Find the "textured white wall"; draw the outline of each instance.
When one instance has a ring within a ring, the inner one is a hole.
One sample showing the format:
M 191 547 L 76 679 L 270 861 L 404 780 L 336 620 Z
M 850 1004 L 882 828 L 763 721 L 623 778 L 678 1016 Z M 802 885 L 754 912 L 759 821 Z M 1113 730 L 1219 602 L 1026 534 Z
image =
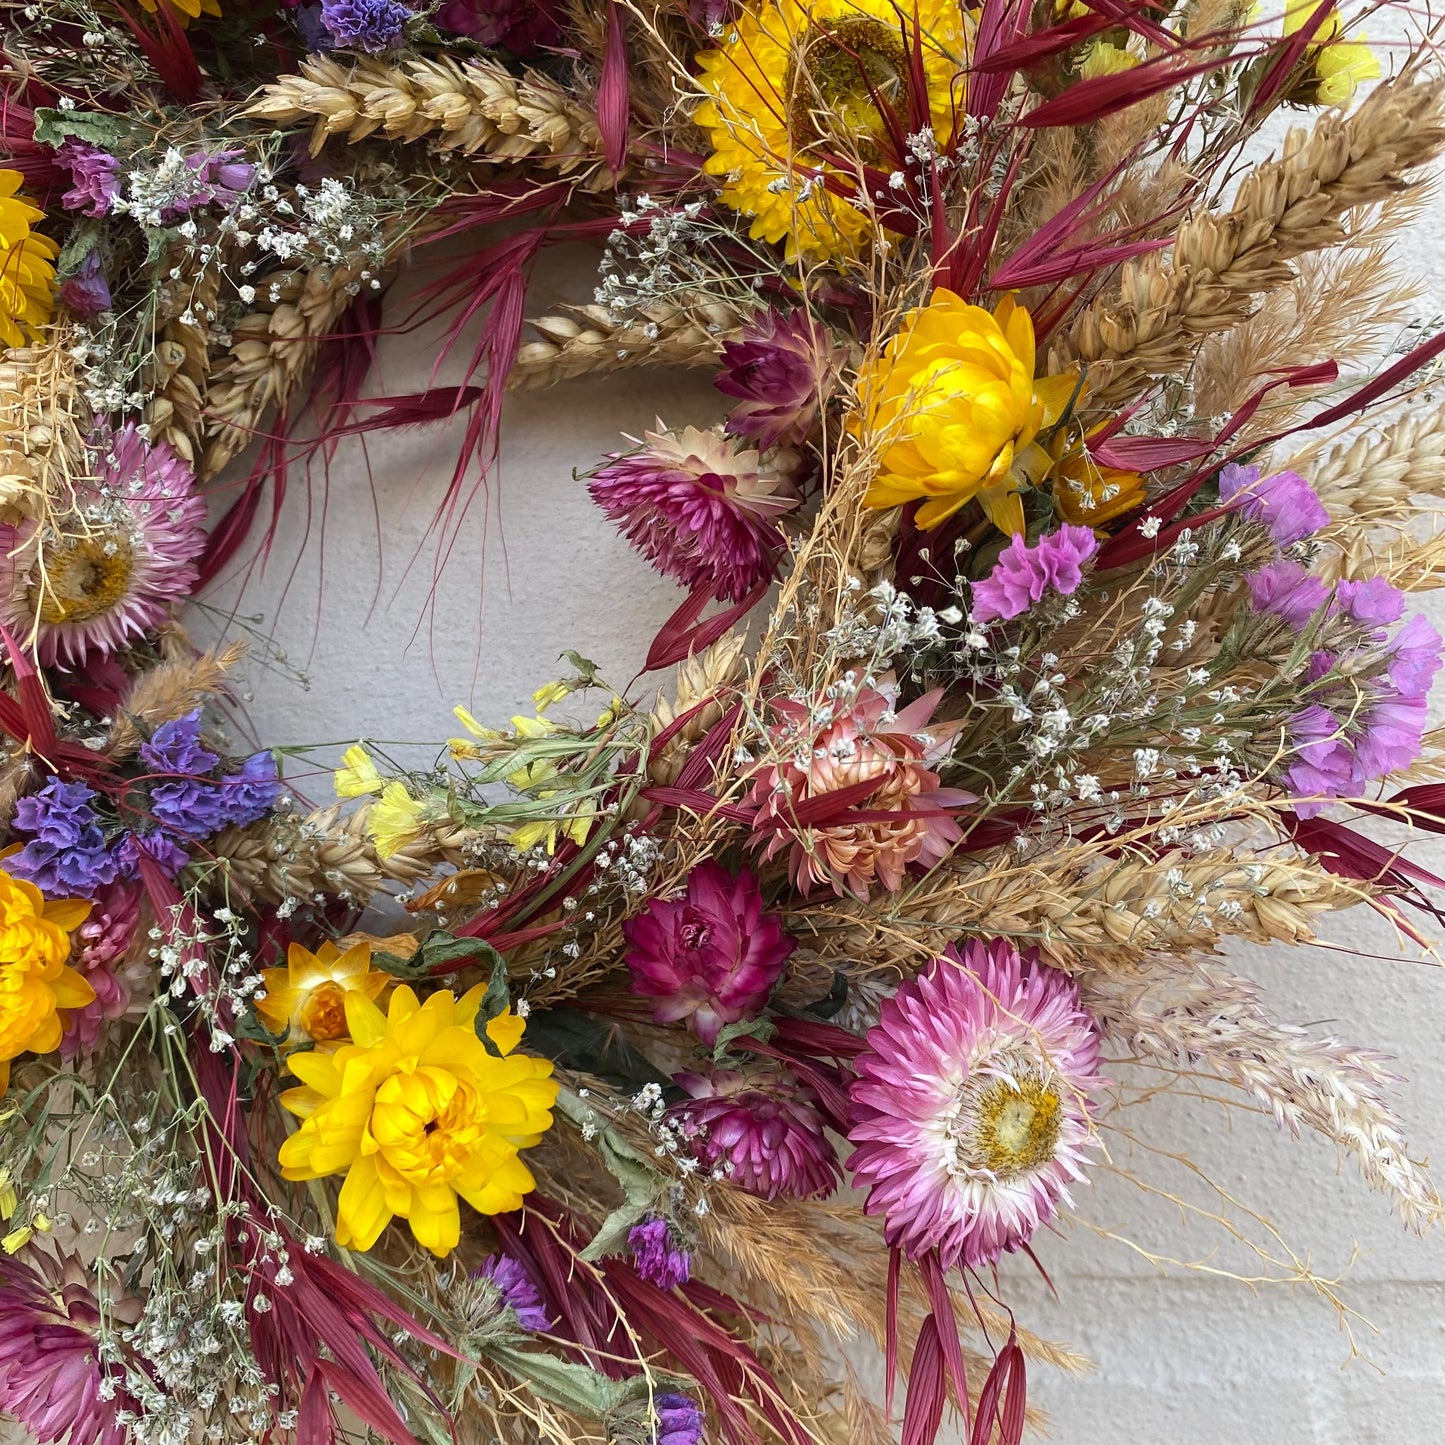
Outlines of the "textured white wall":
M 1052 1413 L 1054 1438 L 1071 1445 L 1188 1441 L 1192 1445 L 1435 1441 L 1445 1403 L 1445 1240 L 1407 1237 L 1381 1199 L 1316 1136 L 1293 1142 L 1258 1115 L 1175 1094 L 1129 1109 L 1121 1118 L 1138 1141 L 1132 1155 L 1115 1139 L 1114 1162 L 1167 1189 L 1180 1188 L 1181 1170 L 1151 1159 L 1148 1150 L 1188 1154 L 1216 1184 L 1277 1228 L 1276 1258 L 1292 1250 L 1323 1278 L 1342 1275 L 1358 1359 L 1332 1308 L 1306 1287 L 1242 1285 L 1222 1275 L 1264 1272 L 1220 1230 L 1106 1172 L 1078 1198 L 1080 1222 L 1037 1248 L 1058 1292 L 1056 1300 L 1026 1264 L 1004 1269 L 1005 1296 L 1028 1326 L 1087 1352 L 1098 1368 L 1075 1381 L 1035 1368 L 1031 1394 Z M 268 745 L 374 739 L 434 744 L 454 731 L 449 708 L 458 701 L 493 721 L 528 706 L 531 688 L 557 674 L 561 649 L 578 648 L 624 686 L 679 595 L 635 557 L 593 508 L 572 473 L 661 417 L 670 425 L 710 422 L 722 408 L 705 375 L 645 371 L 583 381 L 509 403 L 501 468 L 479 498 L 427 609 L 434 557 L 424 536 L 449 474 L 459 428 L 447 426 L 346 444 L 309 494 L 294 482 L 275 550 L 265 568 L 214 590 L 210 603 L 254 615 L 286 652 L 286 666 L 248 665 L 251 721 Z M 1398 950 L 1368 913 L 1337 921 L 1339 949 L 1253 950 L 1237 963 L 1262 983 L 1275 1014 L 1397 1055 L 1404 1107 L 1418 1151 L 1445 1158 L 1445 983 L 1434 965 Z M 433 335 L 388 339 L 374 394 L 421 390 L 438 350 Z M 1432 281 L 1421 315 L 1445 313 L 1440 240 L 1445 208 L 1435 204 L 1401 247 L 1401 261 Z M 562 251 L 542 269 L 530 311 L 560 294 L 587 295 L 591 257 Z M 297 787 L 325 799 L 329 781 L 293 771 Z M 1123 1239 L 1153 1254 L 1200 1267 L 1157 1267 Z M 309 671 L 309 689 L 286 669 Z

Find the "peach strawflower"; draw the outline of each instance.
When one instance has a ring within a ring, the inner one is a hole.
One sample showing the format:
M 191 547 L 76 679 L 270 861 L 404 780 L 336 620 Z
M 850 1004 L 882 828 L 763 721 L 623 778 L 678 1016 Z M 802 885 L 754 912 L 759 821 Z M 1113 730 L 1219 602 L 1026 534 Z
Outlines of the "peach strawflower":
M 897 685 L 890 674 L 873 686 L 838 683 L 814 703 L 789 698 L 772 704 L 777 723 L 769 730 L 774 762 L 762 770 L 750 798 L 759 808 L 752 827 L 766 859 L 790 848 L 790 876 L 804 894 L 816 883 L 828 883 L 840 895 L 847 891 L 865 901 L 876 883 L 893 892 L 902 886 L 909 865 L 934 866 L 963 835 L 948 810 L 973 798 L 969 793 L 944 788 L 930 766 L 947 758 L 961 722 L 928 723 L 941 694 L 937 690 L 895 712 Z M 831 811 L 825 801 L 830 793 L 844 795 Z

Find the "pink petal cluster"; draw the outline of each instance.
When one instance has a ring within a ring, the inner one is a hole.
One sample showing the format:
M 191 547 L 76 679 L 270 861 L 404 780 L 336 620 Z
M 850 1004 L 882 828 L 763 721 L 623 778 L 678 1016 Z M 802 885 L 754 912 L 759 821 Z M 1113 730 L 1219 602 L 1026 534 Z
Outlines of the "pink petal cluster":
M 757 1070 L 746 1075 L 734 1070 L 716 1070 L 706 1076 L 692 1072 L 679 1073 L 674 1080 L 692 1097 L 668 1111 L 694 1156 L 711 1170 L 720 1168 L 734 1185 L 765 1199 L 822 1197 L 831 1194 L 841 1178 L 840 1166 L 812 1092 L 781 1070 Z
M 101 1307 L 87 1281 L 84 1268 L 75 1257 L 63 1254 L 52 1257 L 32 1248 L 24 1257 L 0 1256 L 0 1413 L 14 1418 L 43 1445 L 124 1445 L 129 1433 L 119 1418 L 123 1411 L 135 1411 L 138 1403 L 117 1385 L 117 1367 L 100 1363 L 96 1339 L 102 1320 Z M 134 1323 L 140 1315 L 140 1301 L 119 1301 L 106 1307 L 110 1320 Z
M 764 1005 L 796 945 L 777 917 L 766 913 L 756 875 L 744 869 L 736 878 L 711 859 L 690 872 L 682 898 L 650 900 L 643 914 L 623 924 L 632 993 L 657 999 L 653 1017 L 658 1022 L 686 1021 L 705 1044 L 713 1045 L 721 1028 L 757 1013 Z
M 100 887 L 91 914 L 75 933 L 70 963 L 89 981 L 97 997 L 82 1009 L 66 1011 L 60 1053 L 67 1059 L 94 1049 L 99 1041 L 102 1023 L 124 1017 L 135 994 L 145 988 L 151 973 L 145 959 L 130 957 L 139 925 L 141 890 L 135 883 L 117 882 Z
M 772 311 L 748 325 L 737 339 L 724 344 L 721 355 L 722 368 L 714 382 L 718 390 L 739 400 L 727 419 L 727 432 L 750 439 L 763 449 L 801 444 L 812 428 L 822 404 L 826 402 L 835 385 L 842 354 L 825 328 L 801 309 L 786 317 Z
M 1099 1088 L 1099 1033 L 1070 978 L 1055 969 L 1025 963 L 1008 943 L 970 941 L 961 956 L 951 949 L 886 1002 L 856 1064 L 849 1138 L 857 1147 L 846 1165 L 869 1194 L 865 1212 L 883 1216 L 885 1239 L 913 1259 L 936 1250 L 941 1266 L 983 1267 L 1024 1244 L 1068 1197 L 1068 1184 L 1081 1178 L 1093 1133 L 1088 1095 Z
M 717 598 L 736 601 L 772 575 L 783 541 L 777 520 L 799 503 L 791 482 L 778 467 L 764 464 L 756 450 L 741 450 L 720 434 L 688 427 L 677 433 L 646 433 L 646 444 L 632 454 L 616 454 L 590 479 L 590 495 L 629 540 L 663 574 L 691 589 L 706 588 Z
M 197 562 L 205 546 L 205 502 L 195 494 L 192 469 L 165 444 L 151 445 L 130 423 L 97 443 L 99 481 L 79 488 L 73 516 L 62 531 L 28 521 L 18 527 L 0 527 L 0 620 L 21 637 L 36 629 L 38 657 L 44 665 L 79 666 L 94 654 L 108 654 L 135 641 L 166 619 L 172 603 L 191 594 L 198 576 Z
M 846 891 L 866 901 L 876 883 L 893 892 L 902 886 L 909 865 L 934 866 L 961 839 L 962 832 L 948 810 L 973 799 L 971 794 L 944 787 L 930 766 L 947 758 L 962 722 L 929 723 L 942 692 L 935 691 L 896 711 L 896 685 L 890 675 L 874 686 L 839 685 L 811 704 L 787 698 L 773 703 L 769 743 L 775 761 L 761 770 L 750 797 L 757 810 L 752 829 L 766 859 L 789 849 L 792 881 L 804 895 L 817 883 L 828 883 L 840 896 Z
M 1051 592 L 1070 596 L 1082 581 L 1083 565 L 1096 553 L 1098 542 L 1091 528 L 1067 524 L 1029 544 L 1016 534 L 1002 553 L 989 576 L 973 585 L 972 618 L 979 623 L 1019 616 Z

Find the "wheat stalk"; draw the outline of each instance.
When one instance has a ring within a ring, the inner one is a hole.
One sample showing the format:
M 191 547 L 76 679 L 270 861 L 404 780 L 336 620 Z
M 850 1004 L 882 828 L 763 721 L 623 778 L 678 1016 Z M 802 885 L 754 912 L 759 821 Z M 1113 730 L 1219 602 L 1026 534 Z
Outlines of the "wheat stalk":
M 345 64 L 330 56 L 318 55 L 303 61 L 299 72 L 260 89 L 245 114 L 283 126 L 312 118 L 311 153 L 317 154 L 329 136 L 339 135 L 353 143 L 375 134 L 406 142 L 427 139 L 436 147 L 501 162 L 530 161 L 572 175 L 589 189 L 610 189 L 615 182 L 611 171 L 601 162 L 602 145 L 595 114 L 551 79 L 532 70 L 517 78 L 496 61 L 479 57 L 462 63 L 445 57 L 413 58 L 396 67 L 366 56 Z
M 152 395 L 145 414 L 152 440 L 164 443 L 194 468 L 197 459 L 211 358 L 208 331 L 217 314 L 220 280 L 224 267 L 219 257 L 198 268 L 188 264 L 184 249 L 171 258 L 182 274 L 163 288 L 153 353 L 146 379 Z
M 1288 466 L 1307 475 L 1333 517 L 1362 516 L 1371 517 L 1398 510 L 1412 495 L 1445 493 L 1445 405 L 1426 410 L 1404 409 L 1386 429 L 1368 432 L 1325 451 L 1323 442 L 1314 444 L 1291 457 Z
M 570 314 L 544 316 L 529 323 L 539 336 L 522 345 L 507 381 L 511 389 L 538 388 L 594 372 L 655 365 L 704 366 L 713 364 L 723 343 L 740 330 L 745 318 L 738 309 L 722 301 L 698 298 L 682 304 L 665 300 L 650 304 L 634 317 L 618 319 L 604 306 L 593 304 L 569 308 Z
M 1094 403 L 1106 407 L 1134 395 L 1152 377 L 1183 373 L 1203 337 L 1232 328 L 1251 314 L 1258 296 L 1289 283 L 1296 275 L 1290 259 L 1337 244 L 1347 234 L 1343 220 L 1353 208 L 1379 203 L 1409 186 L 1409 175 L 1432 159 L 1445 143 L 1440 82 L 1410 74 L 1376 88 L 1352 114 L 1326 110 L 1309 132 L 1291 131 L 1279 157 L 1255 167 L 1244 180 L 1229 210 L 1198 213 L 1182 224 L 1168 258 L 1158 253 L 1123 265 L 1117 291 L 1088 305 L 1076 318 L 1052 356 L 1057 370 L 1077 360 L 1089 366 Z

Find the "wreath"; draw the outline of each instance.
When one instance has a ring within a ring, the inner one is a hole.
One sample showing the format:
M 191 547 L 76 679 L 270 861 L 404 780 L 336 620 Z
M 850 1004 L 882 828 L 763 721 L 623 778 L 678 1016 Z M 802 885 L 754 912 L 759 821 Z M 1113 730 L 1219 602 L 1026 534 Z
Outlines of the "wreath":
M 1127 1110 L 1163 1089 L 1322 1134 L 1421 1232 L 1441 1220 L 1440 1196 L 1406 1141 L 1383 1056 L 1273 1020 L 1224 952 L 1231 940 L 1304 944 L 1336 909 L 1374 908 L 1406 947 L 1428 946 L 1442 882 L 1407 856 L 1413 834 L 1443 831 L 1441 739 L 1426 728 L 1442 641 L 1406 596 L 1438 584 L 1445 411 L 1427 388 L 1445 338 L 1414 328 L 1387 248 L 1445 140 L 1445 94 L 1422 46 L 1383 72 L 1353 13 L 1305 0 L 1272 17 L 1217 0 L 214 0 L 8 0 L 0 138 L 1 813 L 10 840 L 0 868 L 0 1408 L 46 1442 L 449 1440 L 663 1445 L 934 1441 L 950 1415 L 971 1445 L 1021 1440 L 1033 1373 L 1074 1364 L 1009 1298 L 1089 1216 L 1088 1182 L 1110 1172 L 1256 1250 L 1255 1276 L 1303 1275 L 1261 1216 L 1164 1144 L 1141 1148 Z M 442 550 L 496 454 L 506 392 L 624 368 L 699 367 L 716 379 L 716 423 L 621 439 L 578 483 L 679 595 L 637 682 L 618 689 L 578 652 L 508 727 L 469 714 L 420 769 L 360 739 L 339 758 L 248 747 L 232 683 L 243 629 L 205 651 L 189 640 L 184 605 L 272 540 L 287 489 L 313 484 L 344 438 L 460 418 L 462 445 L 435 523 Z M 461 382 L 377 399 L 364 386 L 381 335 L 441 319 Z M 563 238 L 596 248 L 596 300 L 525 321 L 535 259 Z M 384 304 L 403 266 L 424 277 L 408 309 Z M 1296 125 L 1270 153 L 1249 143 L 1284 111 Z M 337 798 L 303 797 L 319 757 Z

